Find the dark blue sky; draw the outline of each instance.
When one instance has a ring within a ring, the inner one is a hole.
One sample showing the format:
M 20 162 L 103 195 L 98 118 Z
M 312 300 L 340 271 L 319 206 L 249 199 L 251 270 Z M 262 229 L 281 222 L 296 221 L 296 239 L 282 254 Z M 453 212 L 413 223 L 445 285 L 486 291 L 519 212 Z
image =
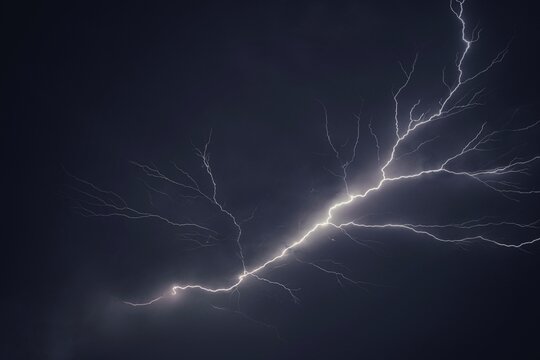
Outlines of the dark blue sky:
M 360 191 L 377 180 L 377 153 L 368 126 L 371 119 L 385 158 L 392 141 L 393 111 L 392 93 L 404 79 L 398 61 L 408 66 L 419 53 L 415 82 L 402 101 L 410 106 L 419 95 L 431 102 L 441 96 L 441 69 L 450 68 L 460 47 L 459 24 L 445 1 L 342 1 L 208 2 L 194 1 L 163 4 L 135 2 L 32 2 L 2 5 L 5 49 L 3 118 L 8 119 L 5 176 L 14 182 L 5 188 L 9 201 L 8 233 L 4 238 L 5 291 L 2 297 L 6 359 L 214 359 L 309 358 L 418 359 L 539 358 L 540 247 L 536 245 L 522 251 L 475 243 L 463 248 L 396 231 L 363 233 L 357 236 L 369 246 L 359 246 L 338 235 L 325 232 L 290 256 L 309 261 L 343 263 L 352 278 L 375 284 L 363 286 L 340 285 L 334 277 L 293 260 L 265 275 L 299 290 L 300 304 L 294 304 L 283 290 L 253 281 L 242 286 L 238 313 L 238 294 L 213 296 L 194 291 L 150 307 L 132 308 L 121 301 L 142 301 L 160 293 L 174 282 L 193 281 L 218 286 L 240 272 L 230 224 L 204 205 L 178 197 L 173 186 L 152 183 L 176 198 L 172 202 L 149 191 L 141 181 L 145 175 L 129 161 L 147 163 L 171 171 L 171 160 L 205 178 L 192 146 L 203 146 L 211 128 L 213 137 L 209 149 L 220 201 L 241 220 L 257 212 L 245 225 L 243 241 L 247 264 L 252 267 L 296 238 L 343 192 L 343 184 L 328 172 L 339 169 L 326 138 L 321 101 L 328 110 L 330 130 L 337 144 L 350 151 L 359 113 L 361 120 L 357 157 L 351 169 L 350 189 Z M 445 151 L 486 120 L 493 130 L 513 119 L 521 125 L 539 120 L 539 32 L 533 2 L 469 1 L 464 18 L 484 31 L 465 68 L 478 70 L 513 38 L 507 57 L 474 86 L 486 89 L 482 106 L 459 117 L 456 123 L 434 127 L 427 136 L 441 136 L 441 144 L 430 151 Z M 452 178 L 431 178 L 404 184 L 348 210 L 343 217 L 373 216 L 377 221 L 452 222 L 485 215 L 526 222 L 538 218 L 538 195 L 512 202 L 494 195 L 479 185 Z M 193 251 L 176 230 L 155 222 L 131 222 L 116 218 L 86 218 L 73 209 L 81 195 L 72 189 L 80 185 L 64 173 L 63 168 L 105 189 L 116 191 L 135 207 L 157 211 L 175 219 L 196 220 L 220 229 L 218 245 Z M 516 146 L 524 157 L 540 153 L 537 129 L 518 137 L 500 138 L 501 153 Z M 488 235 L 503 236 L 516 244 L 534 234 L 502 230 Z M 527 187 L 538 187 L 538 164 L 522 182 Z M 428 152 L 404 166 L 425 166 L 433 153 Z M 470 159 L 471 166 L 487 159 Z

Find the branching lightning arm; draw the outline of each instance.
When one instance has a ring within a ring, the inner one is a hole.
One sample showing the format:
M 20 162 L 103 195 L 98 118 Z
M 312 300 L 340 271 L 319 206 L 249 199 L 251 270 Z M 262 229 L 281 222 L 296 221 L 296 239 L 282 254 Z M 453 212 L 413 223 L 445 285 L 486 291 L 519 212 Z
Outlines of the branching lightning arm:
M 480 31 L 470 31 L 464 18 L 464 0 L 450 0 L 450 9 L 460 26 L 460 39 L 462 47 L 455 60 L 456 80 L 452 83 L 448 81 L 448 69 L 443 70 L 443 83 L 446 93 L 432 109 L 419 113 L 421 98 L 405 112 L 401 108 L 400 98 L 413 80 L 418 60 L 417 54 L 409 67 L 400 64 L 405 80 L 393 95 L 393 141 L 386 156 L 370 122 L 369 130 L 374 139 L 380 164 L 378 181 L 362 192 L 352 193 L 349 188 L 347 170 L 355 160 L 360 133 L 360 119 L 357 124 L 356 138 L 351 156 L 345 160 L 330 134 L 327 110 L 323 105 L 327 141 L 340 166 L 340 173 L 332 172 L 344 182 L 346 193 L 345 197 L 330 205 L 325 216 L 317 221 L 298 238 L 260 263 L 250 266 L 246 265 L 240 240 L 242 235 L 241 223 L 222 204 L 217 197 L 217 185 L 210 163 L 209 149 L 211 134 L 203 149 L 196 148 L 196 154 L 201 160 L 211 185 L 211 192 L 203 191 L 201 185 L 191 174 L 175 165 L 183 180 L 172 179 L 154 167 L 132 162 L 148 176 L 170 183 L 186 191 L 187 195 L 202 199 L 213 205 L 228 218 L 236 229 L 236 241 L 242 267 L 237 277 L 229 283 L 219 287 L 211 287 L 196 283 L 175 284 L 158 297 L 140 303 L 125 302 L 134 306 L 150 305 L 166 297 L 190 290 L 197 290 L 208 294 L 234 292 L 248 279 L 255 279 L 272 286 L 276 286 L 287 292 L 296 303 L 295 289 L 262 276 L 266 269 L 283 261 L 297 248 L 307 242 L 324 229 L 333 229 L 347 233 L 347 229 L 391 230 L 408 232 L 420 238 L 458 245 L 477 241 L 504 248 L 522 249 L 540 241 L 538 236 L 517 243 L 492 238 L 486 235 L 487 230 L 503 226 L 534 231 L 540 228 L 539 220 L 523 223 L 508 221 L 497 221 L 484 217 L 469 220 L 459 223 L 437 224 L 385 223 L 368 223 L 358 220 L 340 223 L 335 218 L 335 212 L 386 190 L 388 185 L 420 179 L 429 175 L 452 176 L 471 180 L 500 196 L 512 201 L 518 201 L 521 197 L 539 194 L 540 190 L 527 188 L 510 181 L 508 177 L 524 175 L 540 160 L 540 156 L 516 157 L 504 163 L 504 158 L 491 159 L 484 167 L 467 168 L 465 160 L 473 154 L 490 153 L 493 145 L 502 134 L 525 132 L 539 125 L 540 121 L 517 127 L 488 131 L 486 122 L 473 134 L 467 137 L 452 154 L 437 154 L 437 165 L 417 171 L 408 172 L 394 166 L 400 159 L 413 156 L 423 148 L 437 141 L 439 135 L 423 141 L 420 137 L 422 130 L 481 105 L 483 89 L 475 90 L 470 88 L 471 84 L 503 60 L 508 51 L 508 46 L 499 52 L 488 64 L 475 73 L 469 74 L 465 67 L 471 49 L 479 39 Z M 176 227 L 187 228 L 213 235 L 214 231 L 206 226 L 192 222 L 178 223 L 159 215 L 134 209 L 115 193 L 103 191 L 85 180 L 74 178 L 87 187 L 89 191 L 78 190 L 87 200 L 77 208 L 87 216 L 116 216 L 131 219 L 155 219 Z M 360 283 L 343 273 L 329 269 L 315 262 L 296 260 L 336 277 L 339 282 Z M 451 237 L 440 235 L 440 230 L 453 229 L 461 235 Z M 404 143 L 417 144 L 412 151 L 402 151 Z M 402 112 L 409 115 L 405 118 L 401 117 Z

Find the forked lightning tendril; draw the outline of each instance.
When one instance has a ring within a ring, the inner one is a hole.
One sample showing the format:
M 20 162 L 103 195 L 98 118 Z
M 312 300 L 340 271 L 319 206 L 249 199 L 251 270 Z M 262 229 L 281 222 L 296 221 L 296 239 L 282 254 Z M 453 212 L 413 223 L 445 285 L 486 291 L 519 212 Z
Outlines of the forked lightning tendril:
M 217 208 L 221 214 L 228 218 L 236 230 L 235 240 L 241 262 L 242 270 L 235 280 L 223 286 L 211 287 L 196 283 L 178 284 L 172 286 L 161 295 L 145 302 L 125 302 L 134 306 L 150 305 L 164 298 L 189 290 L 197 290 L 208 293 L 223 293 L 235 291 L 248 279 L 254 279 L 280 288 L 291 296 L 294 301 L 298 301 L 293 289 L 262 276 L 264 270 L 291 255 L 292 250 L 307 242 L 316 233 L 326 228 L 333 228 L 347 233 L 345 229 L 399 230 L 440 242 L 460 244 L 475 241 L 483 242 L 502 247 L 519 249 L 540 241 L 540 236 L 517 243 L 509 243 L 471 232 L 474 229 L 494 228 L 504 226 L 532 230 L 540 229 L 540 220 L 523 224 L 509 221 L 494 221 L 487 218 L 479 218 L 460 223 L 442 224 L 421 224 L 399 223 L 367 224 L 358 220 L 342 223 L 335 222 L 334 215 L 336 211 L 384 190 L 388 185 L 435 174 L 469 179 L 510 200 L 516 201 L 520 196 L 538 194 L 540 190 L 525 188 L 506 180 L 505 175 L 525 174 L 540 156 L 532 156 L 525 158 L 516 157 L 506 163 L 494 165 L 499 162 L 496 158 L 486 168 L 464 169 L 463 160 L 469 155 L 490 151 L 490 146 L 501 134 L 525 132 L 540 124 L 540 121 L 523 126 L 486 132 L 486 123 L 482 124 L 475 133 L 468 138 L 457 151 L 440 159 L 439 165 L 412 173 L 400 172 L 392 167 L 399 159 L 412 156 L 425 146 L 438 140 L 438 136 L 422 141 L 411 151 L 400 153 L 401 145 L 410 140 L 421 130 L 443 119 L 447 119 L 479 105 L 483 89 L 463 91 L 465 87 L 503 60 L 508 50 L 508 46 L 499 52 L 488 64 L 473 74 L 467 74 L 464 64 L 480 33 L 474 30 L 468 35 L 469 30 L 463 16 L 465 0 L 450 0 L 450 8 L 460 26 L 462 48 L 455 61 L 456 78 L 453 84 L 448 83 L 447 70 L 443 70 L 442 84 L 447 91 L 433 109 L 417 114 L 422 100 L 418 100 L 407 112 L 409 118 L 401 119 L 400 97 L 412 81 L 418 59 L 417 55 L 409 69 L 400 64 L 406 79 L 393 95 L 395 139 L 390 147 L 387 159 L 383 161 L 383 150 L 370 121 L 368 130 L 375 140 L 380 175 L 378 182 L 373 186 L 359 193 L 351 193 L 348 184 L 348 169 L 355 159 L 360 129 L 360 120 L 357 125 L 356 141 L 351 155 L 345 161 L 333 142 L 329 129 L 327 114 L 324 108 L 326 134 L 328 143 L 342 169 L 337 173 L 331 172 L 343 181 L 346 191 L 346 198 L 333 204 L 327 209 L 325 217 L 318 221 L 300 237 L 264 261 L 252 267 L 247 267 L 241 245 L 242 230 L 241 223 L 219 200 L 218 189 L 211 166 L 209 152 L 210 136 L 203 149 L 196 149 L 196 154 L 201 160 L 211 188 L 210 193 L 204 191 L 199 181 L 187 171 L 174 165 L 183 180 L 176 180 L 166 175 L 153 166 L 135 163 L 146 175 L 172 184 L 186 191 L 188 197 L 205 200 Z M 79 182 L 89 187 L 90 191 L 77 190 L 90 200 L 79 203 L 78 209 L 86 216 L 116 216 L 132 219 L 150 219 L 160 221 L 175 227 L 192 229 L 199 240 L 194 241 L 203 247 L 216 232 L 206 225 L 189 221 L 178 223 L 160 215 L 137 210 L 131 207 L 117 194 L 102 190 L 87 181 L 77 178 Z M 341 282 L 359 283 L 343 273 L 328 269 L 318 264 L 297 259 L 301 263 L 309 265 L 334 276 Z M 438 234 L 441 229 L 452 229 L 463 232 L 462 237 L 444 237 Z

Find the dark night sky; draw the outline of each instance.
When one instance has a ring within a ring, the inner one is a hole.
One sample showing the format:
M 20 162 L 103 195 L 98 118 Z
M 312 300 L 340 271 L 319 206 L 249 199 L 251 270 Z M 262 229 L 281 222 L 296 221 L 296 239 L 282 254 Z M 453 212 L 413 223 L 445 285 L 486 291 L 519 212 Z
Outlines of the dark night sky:
M 460 47 L 458 24 L 444 1 L 314 1 L 188 2 L 64 2 L 2 4 L 5 64 L 2 71 L 4 90 L 3 118 L 8 120 L 4 176 L 14 183 L 4 187 L 10 204 L 4 243 L 2 314 L 4 329 L 2 359 L 279 359 L 307 358 L 418 359 L 540 358 L 540 246 L 531 246 L 527 252 L 475 243 L 465 248 L 433 242 L 400 231 L 376 232 L 361 235 L 378 243 L 366 248 L 334 234 L 322 234 L 294 255 L 310 261 L 335 260 L 347 265 L 352 277 L 378 285 L 340 287 L 333 277 L 292 261 L 264 275 L 300 290 L 298 306 L 278 288 L 251 281 L 241 288 L 241 309 L 246 316 L 213 308 L 237 303 L 233 298 L 192 292 L 148 307 L 132 308 L 120 300 L 142 301 L 163 291 L 172 283 L 190 280 L 214 285 L 226 282 L 240 270 L 228 225 L 213 212 L 199 205 L 149 196 L 141 181 L 143 174 L 128 161 L 150 162 L 170 172 L 172 160 L 203 176 L 191 144 L 202 145 L 213 128 L 210 151 L 219 197 L 236 216 L 246 219 L 256 207 L 254 219 L 246 224 L 243 241 L 248 265 L 258 263 L 302 233 L 343 191 L 341 182 L 326 171 L 337 167 L 326 139 L 321 101 L 327 106 L 331 131 L 340 145 L 355 132 L 355 114 L 362 113 L 358 156 L 351 174 L 351 189 L 360 191 L 377 179 L 376 151 L 367 126 L 371 118 L 385 154 L 392 141 L 392 92 L 404 79 L 397 62 L 410 63 L 419 52 L 417 81 L 402 101 L 414 104 L 418 93 L 430 100 L 439 97 L 441 68 L 450 65 Z M 485 105 L 458 118 L 458 128 L 436 127 L 450 144 L 480 121 L 503 125 L 520 108 L 516 121 L 531 122 L 539 120 L 540 32 L 532 1 L 471 1 L 466 4 L 466 21 L 484 30 L 467 66 L 478 70 L 514 37 L 508 57 L 477 85 L 486 88 Z M 429 179 L 405 184 L 348 211 L 351 216 L 374 214 L 416 222 L 455 221 L 462 216 L 496 215 L 526 221 L 537 219 L 539 195 L 514 205 L 476 185 L 450 179 Z M 192 251 L 178 239 L 178 231 L 158 223 L 84 217 L 73 210 L 73 183 L 63 168 L 104 188 L 116 191 L 136 207 L 158 210 L 178 219 L 196 218 L 223 229 L 223 239 L 214 247 Z M 525 153 L 540 153 L 537 130 L 519 139 Z M 526 182 L 533 186 L 540 183 L 538 165 Z M 161 190 L 173 193 L 174 189 L 158 182 Z M 503 145 L 513 146 L 514 139 L 504 139 Z

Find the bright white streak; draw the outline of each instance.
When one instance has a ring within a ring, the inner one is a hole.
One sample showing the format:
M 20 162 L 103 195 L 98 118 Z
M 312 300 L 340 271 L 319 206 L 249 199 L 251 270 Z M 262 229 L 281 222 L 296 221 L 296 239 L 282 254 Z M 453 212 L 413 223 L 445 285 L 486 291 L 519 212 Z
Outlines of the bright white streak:
M 485 123 L 478 133 L 458 153 L 446 158 L 439 167 L 420 171 L 415 173 L 388 177 L 387 171 L 397 158 L 396 152 L 400 145 L 424 126 L 452 116 L 479 105 L 477 101 L 483 90 L 478 91 L 469 97 L 456 98 L 456 95 L 465 85 L 491 69 L 494 65 L 502 61 L 508 50 L 504 48 L 485 68 L 466 78 L 463 64 L 472 46 L 478 39 L 478 34 L 468 38 L 466 34 L 467 27 L 463 15 L 464 0 L 450 0 L 450 8 L 461 25 L 461 40 L 464 46 L 463 51 L 456 61 L 457 79 L 454 86 L 450 86 L 443 80 L 449 92 L 439 103 L 438 109 L 429 116 L 424 113 L 418 118 L 413 118 L 413 113 L 420 100 L 410 109 L 407 127 L 404 131 L 400 128 L 399 113 L 399 96 L 409 83 L 414 73 L 417 60 L 416 56 L 410 70 L 406 70 L 402 67 L 406 80 L 393 96 L 394 103 L 395 139 L 388 159 L 380 169 L 381 177 L 376 185 L 360 193 L 350 195 L 346 181 L 346 170 L 350 162 L 342 163 L 343 179 L 347 189 L 347 198 L 330 206 L 325 217 L 315 224 L 299 238 L 272 257 L 247 271 L 242 255 L 243 272 L 228 286 L 214 288 L 196 284 L 175 285 L 162 295 L 144 303 L 125 302 L 136 307 L 150 305 L 168 296 L 175 295 L 180 291 L 195 289 L 209 293 L 223 293 L 235 290 L 250 276 L 270 283 L 270 281 L 259 276 L 262 271 L 270 265 L 282 260 L 294 249 L 303 244 L 314 234 L 321 229 L 331 226 L 336 228 L 353 227 L 385 229 L 390 228 L 407 230 L 438 241 L 456 243 L 474 240 L 482 241 L 506 248 L 519 248 L 539 242 L 539 238 L 515 244 L 507 244 L 479 235 L 453 239 L 439 237 L 428 231 L 431 225 L 391 224 L 370 225 L 351 222 L 336 225 L 332 220 L 335 211 L 381 190 L 388 184 L 422 177 L 429 174 L 443 174 L 466 177 L 475 180 L 506 197 L 506 193 L 523 194 L 536 194 L 538 190 L 504 190 L 491 185 L 483 177 L 489 175 L 494 176 L 515 173 L 525 173 L 523 166 L 527 166 L 540 158 L 536 156 L 528 159 L 515 159 L 503 166 L 475 171 L 457 171 L 449 169 L 449 164 L 463 157 L 473 151 L 480 151 L 480 146 L 503 130 L 490 133 L 480 139 Z M 219 205 L 215 198 L 216 184 L 207 161 L 207 143 L 204 151 L 199 154 L 213 183 L 213 194 L 212 201 L 231 217 L 241 233 L 241 229 L 234 218 Z M 340 156 L 330 137 L 326 109 L 324 109 L 327 139 L 339 162 Z M 538 122 L 520 129 L 509 130 L 518 131 L 526 130 L 538 124 Z M 289 289 L 282 284 L 271 282 L 276 285 Z M 238 236 L 237 241 L 241 252 L 241 246 Z M 489 224 L 476 224 L 476 226 L 489 225 Z M 450 225 L 433 225 L 441 227 Z M 370 125 L 370 132 L 374 135 Z

